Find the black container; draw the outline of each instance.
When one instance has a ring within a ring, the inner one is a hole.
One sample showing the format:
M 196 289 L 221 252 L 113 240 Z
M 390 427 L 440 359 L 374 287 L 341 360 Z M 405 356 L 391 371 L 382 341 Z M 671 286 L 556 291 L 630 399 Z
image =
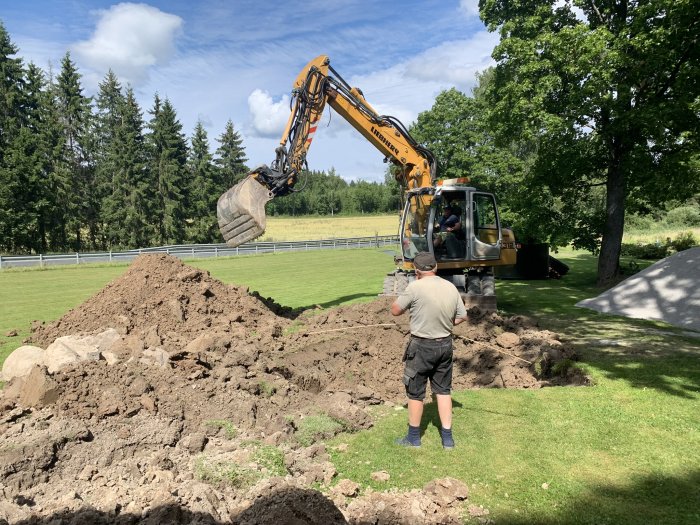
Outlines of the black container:
M 516 265 L 512 266 L 500 266 L 494 267 L 494 273 L 497 278 L 504 279 L 517 279 L 528 280 L 547 279 L 549 275 L 550 264 L 549 249 L 549 245 L 544 242 L 539 244 L 524 244 L 518 249 L 517 254 Z

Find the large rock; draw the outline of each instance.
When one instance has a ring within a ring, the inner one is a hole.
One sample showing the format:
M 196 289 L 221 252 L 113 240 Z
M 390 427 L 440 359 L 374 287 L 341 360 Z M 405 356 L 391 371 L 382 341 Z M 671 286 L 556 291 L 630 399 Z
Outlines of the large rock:
M 57 338 L 46 350 L 44 357 L 44 364 L 47 366 L 50 373 L 54 373 L 65 366 L 76 362 L 90 360 L 99 360 L 103 353 L 108 354 L 110 350 L 121 337 L 117 330 L 110 328 L 98 334 L 92 335 L 70 335 Z
M 110 350 L 115 343 L 120 340 L 121 336 L 117 330 L 113 328 L 109 328 L 99 334 L 76 337 L 85 344 L 95 347 L 98 351 L 102 352 Z
M 78 353 L 62 342 L 58 340 L 48 346 L 44 355 L 44 363 L 47 367 L 50 373 L 54 373 L 66 366 L 80 361 L 80 357 Z
M 39 364 L 43 364 L 44 354 L 44 349 L 35 346 L 25 345 L 14 350 L 6 359 L 2 368 L 2 379 L 7 382 L 16 377 L 23 377 L 29 374 L 33 366 Z

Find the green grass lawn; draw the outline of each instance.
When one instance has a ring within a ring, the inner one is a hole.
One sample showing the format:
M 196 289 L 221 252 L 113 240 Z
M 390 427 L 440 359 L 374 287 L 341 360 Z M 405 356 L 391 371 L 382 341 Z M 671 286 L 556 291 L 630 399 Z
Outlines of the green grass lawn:
M 0 364 L 15 349 L 28 334 L 32 320 L 49 321 L 57 319 L 95 293 L 111 280 L 125 271 L 127 265 L 112 265 L 106 266 L 86 265 L 80 266 L 53 267 L 45 269 L 33 268 L 0 271 Z M 6 337 L 6 333 L 12 329 L 18 332 L 18 337 Z
M 573 306 L 578 300 L 599 294 L 595 284 L 595 257 L 565 249 L 556 256 L 572 268 L 562 280 L 497 281 L 499 308 L 505 314 L 527 315 L 538 321 L 541 328 L 558 332 L 565 341 L 574 345 L 580 356 L 580 364 L 594 381 L 592 387 L 557 387 L 531 391 L 475 390 L 455 392 L 454 427 L 457 449 L 447 453 L 440 448 L 435 407 L 428 403 L 424 417 L 425 433 L 421 449 L 409 450 L 394 447 L 393 439 L 406 432 L 406 409 L 378 408 L 376 425 L 370 430 L 334 438 L 330 444 L 348 443 L 347 452 L 332 451 L 339 474 L 376 489 L 417 488 L 435 477 L 451 476 L 466 482 L 470 488 L 469 504 L 485 506 L 496 524 L 563 523 L 599 524 L 700 523 L 700 340 L 668 325 L 601 314 Z M 300 307 L 336 305 L 375 298 L 385 273 L 393 268 L 391 256 L 381 250 L 344 250 L 200 260 L 193 263 L 225 282 L 243 284 L 288 306 Z M 2 337 L 10 327 L 26 333 L 32 319 L 54 320 L 125 270 L 122 266 L 0 272 L 0 350 L 6 354 L 19 339 Z M 385 484 L 371 480 L 372 471 L 385 470 L 392 476 Z
M 659 323 L 606 315 L 573 306 L 577 301 L 601 293 L 595 286 L 595 259 L 587 254 L 565 250 L 556 255 L 572 269 L 562 280 L 522 281 L 497 281 L 499 308 L 505 314 L 526 315 L 538 320 L 541 328 L 553 330 L 576 347 L 582 366 L 593 380 L 593 387 L 557 387 L 531 391 L 477 390 L 456 392 L 453 429 L 458 448 L 449 454 L 442 450 L 438 433 L 439 420 L 433 403 L 426 406 L 423 447 L 418 450 L 397 449 L 391 441 L 406 431 L 406 410 L 388 410 L 371 431 L 336 438 L 333 443 L 349 443 L 348 452 L 332 454 L 341 474 L 376 488 L 416 488 L 437 476 L 452 476 L 470 484 L 470 503 L 487 507 L 496 523 L 566 523 L 597 524 L 700 523 L 700 339 L 684 335 L 683 330 Z M 388 484 L 372 481 L 369 474 L 382 468 L 392 475 Z

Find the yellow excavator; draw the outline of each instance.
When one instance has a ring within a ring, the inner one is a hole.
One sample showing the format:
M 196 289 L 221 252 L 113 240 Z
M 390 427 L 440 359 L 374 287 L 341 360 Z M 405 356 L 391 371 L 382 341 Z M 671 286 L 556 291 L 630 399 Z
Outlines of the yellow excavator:
M 438 275 L 453 282 L 462 293 L 468 306 L 476 305 L 486 309 L 496 309 L 493 266 L 516 264 L 516 247 L 513 232 L 501 227 L 495 197 L 468 185 L 470 179 L 439 179 L 437 171 L 437 162 L 431 151 L 416 142 L 402 123 L 393 117 L 378 114 L 365 99 L 359 88 L 349 86 L 332 67 L 328 56 L 322 55 L 307 63 L 293 84 L 291 112 L 273 163 L 255 168 L 219 198 L 217 205 L 218 224 L 227 245 L 234 247 L 258 237 L 266 230 L 265 204 L 270 200 L 293 192 L 301 172 L 307 168 L 306 157 L 326 104 L 343 117 L 396 167 L 393 171 L 403 190 L 404 204 L 400 225 L 401 255 L 396 257 L 397 269 L 386 277 L 383 295 L 397 295 L 414 277 L 412 258 L 420 251 L 428 251 L 434 254 L 438 263 Z

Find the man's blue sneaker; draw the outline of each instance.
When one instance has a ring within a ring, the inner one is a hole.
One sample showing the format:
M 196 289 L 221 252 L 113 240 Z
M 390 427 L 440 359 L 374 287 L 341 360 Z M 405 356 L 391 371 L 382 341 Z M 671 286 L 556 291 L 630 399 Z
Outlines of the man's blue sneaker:
M 455 443 L 453 438 L 451 429 L 447 430 L 441 428 L 440 431 L 442 443 L 443 448 L 450 450 L 455 447 Z
M 417 448 L 421 446 L 420 438 L 418 441 L 412 441 L 406 436 L 402 437 L 395 440 L 395 444 L 406 447 L 413 447 Z

